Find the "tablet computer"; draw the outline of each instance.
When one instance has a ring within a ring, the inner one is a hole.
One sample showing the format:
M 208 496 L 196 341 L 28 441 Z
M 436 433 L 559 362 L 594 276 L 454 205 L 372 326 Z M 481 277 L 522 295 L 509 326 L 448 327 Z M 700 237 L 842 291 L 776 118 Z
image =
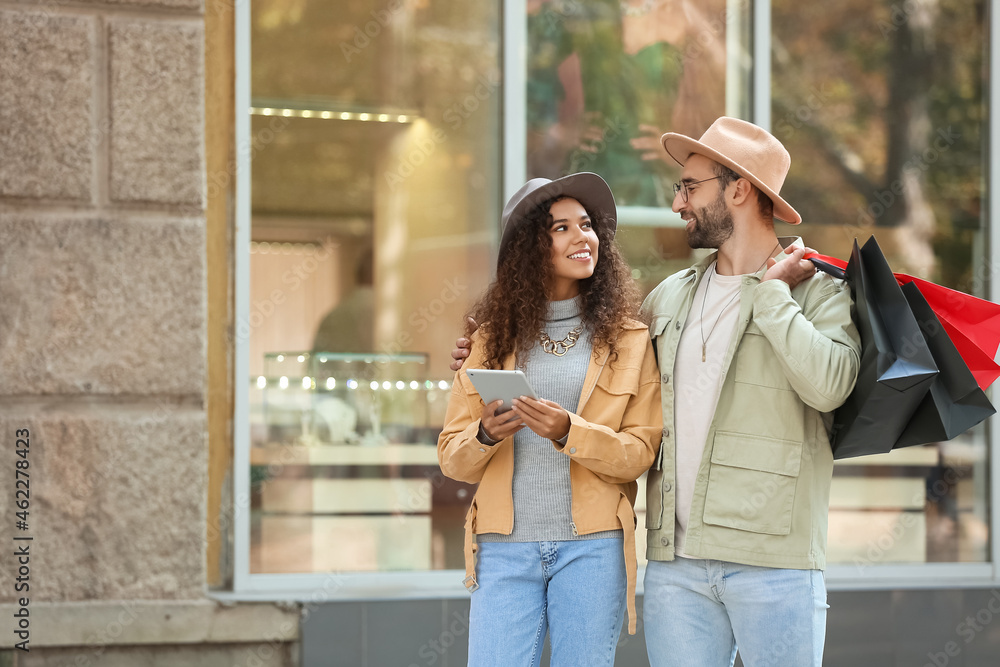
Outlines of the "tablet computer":
M 486 405 L 500 399 L 504 402 L 497 411 L 498 414 L 512 409 L 512 399 L 522 396 L 529 396 L 538 399 L 527 380 L 523 372 L 519 370 L 468 369 L 467 374 Z

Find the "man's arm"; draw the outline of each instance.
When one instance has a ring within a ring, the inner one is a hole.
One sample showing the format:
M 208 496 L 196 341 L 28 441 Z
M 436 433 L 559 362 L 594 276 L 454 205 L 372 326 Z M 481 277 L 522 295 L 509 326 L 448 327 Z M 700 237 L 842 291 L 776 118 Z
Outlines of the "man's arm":
M 471 347 L 471 343 L 469 339 L 465 337 L 461 337 L 456 340 L 456 348 L 452 350 L 451 354 L 454 361 L 450 365 L 450 369 L 457 372 L 462 368 L 464 361 L 469 355 L 469 351 Z M 469 317 L 467 319 L 472 325 L 474 332 L 479 326 L 473 318 Z
M 814 279 L 823 283 L 815 287 L 816 293 L 807 301 L 805 311 L 792 296 L 788 284 L 781 280 L 762 282 L 754 292 L 754 322 L 771 344 L 789 382 L 804 403 L 823 412 L 833 411 L 843 403 L 854 388 L 860 364 L 860 338 L 851 316 L 851 294 L 847 284 L 824 275 Z

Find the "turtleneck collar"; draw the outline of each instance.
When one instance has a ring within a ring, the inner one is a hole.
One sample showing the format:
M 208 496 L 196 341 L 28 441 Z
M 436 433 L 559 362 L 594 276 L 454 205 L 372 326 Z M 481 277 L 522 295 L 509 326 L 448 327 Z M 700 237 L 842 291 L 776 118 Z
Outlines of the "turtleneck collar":
M 579 295 L 570 299 L 549 302 L 549 308 L 546 321 L 557 321 L 571 319 L 579 316 L 582 311 L 582 297 Z

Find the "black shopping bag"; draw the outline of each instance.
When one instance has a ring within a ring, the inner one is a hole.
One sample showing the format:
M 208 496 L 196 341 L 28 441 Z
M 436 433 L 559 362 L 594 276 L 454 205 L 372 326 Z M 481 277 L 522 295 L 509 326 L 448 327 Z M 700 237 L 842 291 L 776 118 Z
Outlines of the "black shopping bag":
M 921 329 L 875 238 L 871 237 L 860 250 L 856 240 L 845 272 L 854 298 L 853 317 L 861 338 L 862 348 L 859 373 L 855 389 L 835 414 L 831 437 L 834 459 L 889 452 L 897 442 L 921 404 L 938 374 L 938 369 Z
M 928 392 L 895 444 L 896 448 L 950 440 L 994 414 L 995 410 L 932 309 L 915 284 L 911 282 L 901 288 L 919 325 L 940 372 L 932 383 Z

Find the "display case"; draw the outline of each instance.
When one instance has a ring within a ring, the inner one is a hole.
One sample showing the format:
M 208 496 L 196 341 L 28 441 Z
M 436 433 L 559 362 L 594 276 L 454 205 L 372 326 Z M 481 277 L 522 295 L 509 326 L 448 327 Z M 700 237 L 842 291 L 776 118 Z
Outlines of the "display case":
M 461 517 L 471 498 L 471 487 L 445 478 L 437 465 L 436 444 L 451 388 L 449 381 L 429 378 L 426 354 L 383 355 L 304 351 L 264 354 L 264 374 L 252 380 L 251 526 L 251 570 L 262 573 L 421 570 L 455 567 L 442 556 L 446 551 L 460 553 L 460 547 L 445 549 L 444 545 L 461 540 Z
M 265 446 L 286 445 L 307 446 L 332 445 L 380 446 L 390 444 L 433 444 L 438 434 L 430 422 L 430 405 L 450 389 L 448 382 L 433 382 L 427 378 L 427 356 L 422 354 L 386 355 L 343 354 L 311 351 L 303 352 L 272 353 L 264 355 L 264 374 L 256 379 L 259 396 L 259 416 L 253 444 Z

